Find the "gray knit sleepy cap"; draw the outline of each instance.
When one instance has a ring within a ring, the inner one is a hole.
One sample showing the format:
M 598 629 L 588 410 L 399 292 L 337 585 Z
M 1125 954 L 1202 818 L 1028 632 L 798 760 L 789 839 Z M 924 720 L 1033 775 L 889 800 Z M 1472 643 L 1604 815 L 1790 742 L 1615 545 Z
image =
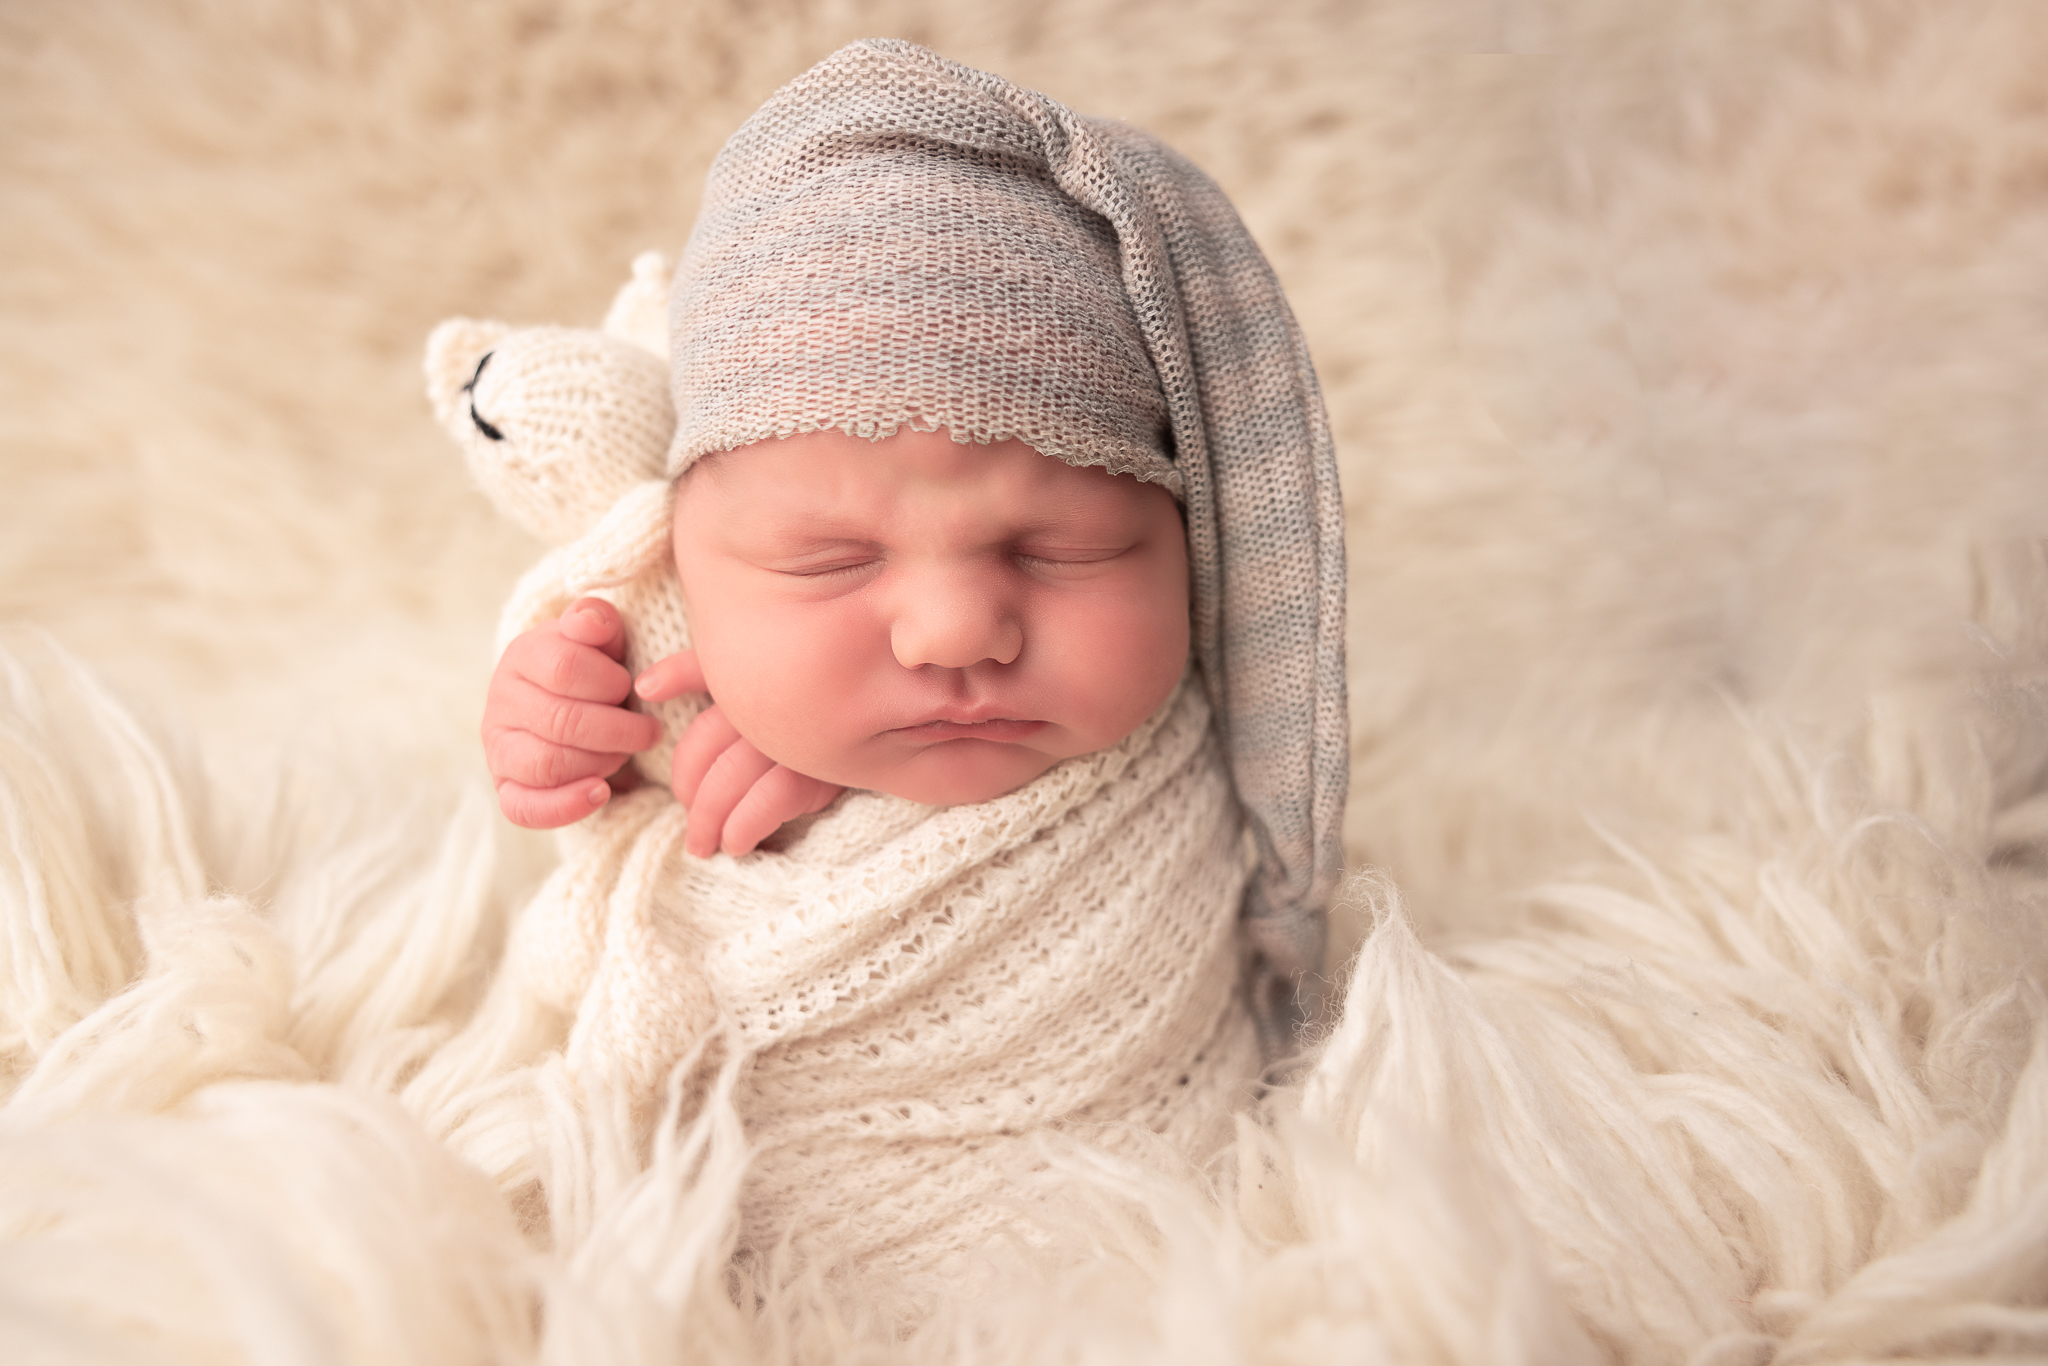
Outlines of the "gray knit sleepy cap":
M 1345 702 L 1343 515 L 1328 421 L 1301 333 L 1268 265 L 1219 188 L 1175 152 L 1128 124 L 1082 117 L 1052 100 L 903 41 L 874 39 L 845 47 L 773 95 L 719 153 L 671 297 L 671 377 L 678 422 L 667 465 L 673 477 L 702 455 L 769 438 L 832 428 L 878 439 L 906 426 L 984 443 L 1018 438 L 1045 455 L 1162 484 L 1182 502 L 1189 532 L 1194 650 L 1259 859 L 1243 913 L 1261 967 L 1253 1001 L 1279 1052 L 1288 1026 L 1310 1014 L 1337 874 L 1349 752 Z
M 901 101 L 945 93 L 943 89 L 865 90 L 833 80 L 847 65 L 835 58 L 777 94 L 729 141 L 713 168 L 700 218 L 676 275 L 671 354 L 679 423 L 668 463 L 672 477 L 700 455 L 772 437 L 831 428 L 878 439 L 902 428 L 949 431 L 960 441 L 1022 440 L 1043 454 L 1167 484 L 1178 497 L 1181 481 L 1165 454 L 1166 400 L 1122 287 L 1116 236 L 1109 223 L 1062 192 L 1021 128 L 968 143 L 934 136 L 927 124 L 971 111 L 928 106 L 915 121 Z

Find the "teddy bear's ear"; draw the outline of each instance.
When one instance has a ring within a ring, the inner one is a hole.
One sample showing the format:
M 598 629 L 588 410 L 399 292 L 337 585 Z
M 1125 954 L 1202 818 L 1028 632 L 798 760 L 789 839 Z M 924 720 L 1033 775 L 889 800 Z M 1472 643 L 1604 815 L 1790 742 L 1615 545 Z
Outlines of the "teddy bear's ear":
M 641 347 L 594 330 L 553 327 L 514 329 L 457 319 L 440 325 L 429 340 L 427 367 L 436 412 L 464 450 L 471 473 L 500 511 L 552 545 L 571 541 L 590 528 L 634 485 L 662 478 L 675 422 L 664 362 Z M 469 359 L 468 373 L 460 373 L 460 358 Z
M 457 413 L 466 422 L 467 387 L 481 358 L 513 329 L 502 322 L 457 317 L 441 322 L 429 336 L 424 365 L 428 395 L 437 419 L 454 434 Z
M 616 294 L 603 322 L 603 330 L 608 334 L 639 345 L 666 361 L 668 354 L 668 303 L 674 268 L 660 252 L 649 251 L 639 254 L 632 263 L 632 277 Z

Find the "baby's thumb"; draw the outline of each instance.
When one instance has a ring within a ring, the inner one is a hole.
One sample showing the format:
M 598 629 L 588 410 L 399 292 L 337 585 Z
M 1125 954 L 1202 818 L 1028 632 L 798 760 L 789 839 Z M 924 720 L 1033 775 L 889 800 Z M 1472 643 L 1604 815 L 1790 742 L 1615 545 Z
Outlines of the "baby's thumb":
M 564 637 L 575 643 L 599 649 L 616 661 L 623 661 L 626 647 L 624 624 L 616 608 L 608 601 L 595 597 L 585 597 L 572 604 L 560 619 L 559 628 Z
M 658 661 L 640 674 L 634 685 L 634 692 L 645 701 L 664 701 L 691 693 L 704 693 L 708 691 L 705 676 L 693 650 L 685 648 Z

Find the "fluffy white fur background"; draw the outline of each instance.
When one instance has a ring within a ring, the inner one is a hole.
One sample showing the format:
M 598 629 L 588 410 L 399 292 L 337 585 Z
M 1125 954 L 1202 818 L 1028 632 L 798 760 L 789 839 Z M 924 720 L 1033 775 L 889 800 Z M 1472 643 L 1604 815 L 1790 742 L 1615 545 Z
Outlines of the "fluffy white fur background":
M 2048 555 L 2048 16 L 2028 0 L 1552 0 L 806 2 L 17 0 L 0 7 L 0 606 L 10 657 L 0 710 L 0 1356 L 9 1361 L 1810 1361 L 2048 1352 Z M 549 855 L 490 816 L 474 737 L 496 605 L 537 548 L 495 521 L 424 409 L 419 344 L 445 314 L 594 324 L 636 250 L 680 244 L 711 153 L 768 91 L 852 36 L 899 35 L 1167 136 L 1225 185 L 1277 266 L 1315 349 L 1340 441 L 1351 522 L 1352 864 L 1374 870 L 1339 915 L 1348 1008 L 1305 1087 L 1247 1130 L 1233 1162 L 1173 1188 L 1052 1148 L 1057 1237 L 993 1255 L 984 1293 L 912 1319 L 830 1283 L 728 1288 L 717 1212 L 739 1160 L 730 1131 L 648 1155 L 619 1150 L 603 1118 L 552 1105 L 551 1242 L 471 1166 L 431 1060 L 477 999 L 508 915 Z

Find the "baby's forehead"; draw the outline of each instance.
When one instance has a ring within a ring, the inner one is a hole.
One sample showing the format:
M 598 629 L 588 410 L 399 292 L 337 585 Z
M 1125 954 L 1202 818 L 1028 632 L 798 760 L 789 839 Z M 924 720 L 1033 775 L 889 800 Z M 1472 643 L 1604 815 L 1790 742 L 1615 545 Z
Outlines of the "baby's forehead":
M 699 478 L 717 489 L 720 504 L 739 515 L 843 521 L 902 513 L 976 514 L 984 519 L 1025 525 L 1116 512 L 1152 499 L 1174 500 L 1168 489 L 1095 464 L 1069 463 L 1014 439 L 997 442 L 958 441 L 947 431 L 905 429 L 876 440 L 831 429 L 752 443 L 705 456 L 681 478 L 682 487 Z

